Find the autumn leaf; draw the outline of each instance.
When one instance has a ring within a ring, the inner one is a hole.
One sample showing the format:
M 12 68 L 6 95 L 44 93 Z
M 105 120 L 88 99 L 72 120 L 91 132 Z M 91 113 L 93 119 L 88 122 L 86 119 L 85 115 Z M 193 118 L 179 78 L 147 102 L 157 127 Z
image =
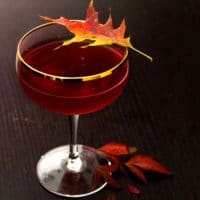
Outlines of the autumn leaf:
M 131 194 L 139 195 L 140 194 L 140 190 L 135 186 L 131 185 L 128 185 L 128 189 Z
M 131 148 L 127 145 L 122 143 L 116 142 L 111 142 L 97 149 L 92 148 L 91 150 L 94 151 L 100 155 L 107 158 L 110 162 L 106 165 L 101 165 L 97 166 L 96 171 L 93 177 L 93 189 L 100 183 L 101 177 L 106 181 L 108 185 L 115 189 L 122 189 L 121 184 L 113 177 L 113 173 L 120 171 L 120 172 L 128 177 L 127 175 L 129 175 L 126 170 L 132 173 L 139 179 L 145 183 L 147 183 L 147 179 L 145 175 L 145 171 L 155 172 L 166 175 L 171 175 L 172 173 L 164 166 L 150 156 L 146 155 L 137 154 L 132 155 L 131 153 L 135 152 L 136 148 L 131 147 Z M 140 190 L 136 186 L 132 184 L 127 184 L 127 188 L 130 194 L 137 195 L 137 196 L 141 194 Z M 107 200 L 116 200 L 116 193 L 112 192 L 108 195 Z
M 155 172 L 167 175 L 171 175 L 172 174 L 166 167 L 162 165 L 157 161 L 152 158 L 152 157 L 145 155 L 136 155 L 134 156 L 126 162 L 126 165 L 129 166 L 136 166 L 144 170 Z
M 103 153 L 107 155 L 105 156 L 114 164 L 119 166 L 123 164 L 119 158 L 115 156 L 111 155 L 107 153 Z
M 70 20 L 61 16 L 59 19 L 54 19 L 46 16 L 42 16 L 40 17 L 44 19 L 61 25 L 65 26 L 67 30 L 74 34 L 74 37 L 68 40 L 64 41 L 63 45 L 67 45 L 71 44 L 75 42 L 82 42 L 86 40 L 92 41 L 84 46 L 84 47 L 91 46 L 110 45 L 115 44 L 123 47 L 127 47 L 130 48 L 146 57 L 152 61 L 152 58 L 144 53 L 137 49 L 131 44 L 130 37 L 125 37 L 126 24 L 124 19 L 118 28 L 113 28 L 113 24 L 111 14 L 105 23 L 103 24 L 99 23 L 98 14 L 99 13 L 95 10 L 93 0 L 91 0 L 87 10 L 86 16 L 85 20 Z
M 125 164 L 132 173 L 145 183 L 147 183 L 147 180 L 142 170 L 135 166 L 131 164 L 127 163 Z
M 130 147 L 130 148 L 125 144 L 115 142 L 111 142 L 111 143 L 105 145 L 99 148 L 98 150 L 102 151 L 107 154 L 109 154 L 115 156 L 121 156 L 136 152 L 138 150 L 134 147 Z

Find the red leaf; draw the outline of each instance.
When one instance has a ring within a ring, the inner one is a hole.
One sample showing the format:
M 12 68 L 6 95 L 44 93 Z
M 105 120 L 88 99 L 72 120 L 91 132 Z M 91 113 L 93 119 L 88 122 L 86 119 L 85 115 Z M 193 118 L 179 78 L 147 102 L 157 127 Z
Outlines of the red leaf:
M 129 147 L 125 144 L 114 142 L 107 144 L 99 148 L 99 150 L 111 155 L 117 156 L 121 156 L 126 155 L 130 153 L 131 153 Z M 133 151 L 133 148 L 130 149 Z
M 171 175 L 172 174 L 166 167 L 162 165 L 157 161 L 152 158 L 152 157 L 144 155 L 138 155 L 134 156 L 130 159 L 128 161 L 126 164 L 126 165 L 131 166 L 136 166 L 142 169 L 150 171 L 159 173 L 167 175 Z
M 147 180 L 142 170 L 141 170 L 135 166 L 134 165 L 130 165 L 126 163 L 127 164 L 125 164 L 132 173 L 145 183 L 147 183 Z
M 104 179 L 108 184 L 109 185 L 112 187 L 117 188 L 121 188 L 121 187 L 118 181 L 114 179 L 111 175 L 110 170 L 109 172 L 108 168 L 100 166 L 98 166 L 98 169 L 101 174 L 102 175 Z
M 140 194 L 140 190 L 136 187 L 132 185 L 128 185 L 128 189 L 131 194 L 139 195 Z
M 120 160 L 120 159 L 114 156 L 107 154 L 106 155 L 111 162 L 115 165 L 119 167 L 118 168 L 121 172 L 125 173 L 124 165 L 123 164 Z
M 120 159 L 116 157 L 108 154 L 106 154 L 106 155 L 110 161 L 114 164 L 119 166 L 120 165 L 122 164 L 120 160 L 118 160 Z
M 110 192 L 108 196 L 107 200 L 116 200 L 116 193 L 112 192 Z

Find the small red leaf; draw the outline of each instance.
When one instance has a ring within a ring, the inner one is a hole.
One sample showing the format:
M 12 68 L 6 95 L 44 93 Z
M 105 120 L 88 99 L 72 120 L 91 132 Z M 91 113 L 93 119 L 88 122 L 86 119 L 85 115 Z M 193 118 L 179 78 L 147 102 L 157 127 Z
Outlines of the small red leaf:
M 152 157 L 144 155 L 135 155 L 137 156 L 133 156 L 130 160 L 129 158 L 128 162 L 125 164 L 131 166 L 136 166 L 144 170 L 146 170 L 159 173 L 167 175 L 171 175 L 172 174 L 166 167 L 162 165 L 157 161 L 152 158 Z
M 139 195 L 140 194 L 140 190 L 136 187 L 132 185 L 128 185 L 128 189 L 131 194 Z
M 108 170 L 109 169 L 101 166 L 99 166 L 98 169 L 101 174 L 102 175 L 104 179 L 108 184 L 109 185 L 112 187 L 117 188 L 121 188 L 121 187 L 118 181 L 114 179 L 111 175 L 110 171 Z
M 107 200 L 116 200 L 116 193 L 114 192 L 110 192 L 108 196 Z
M 147 180 L 142 170 L 141 170 L 135 166 L 134 165 L 130 165 L 126 163 L 127 164 L 125 164 L 132 173 L 145 183 L 147 183 Z
M 112 155 L 110 155 L 106 153 L 106 155 L 110 161 L 114 164 L 119 166 L 120 165 L 122 164 L 120 160 L 118 160 L 120 159 Z
M 121 172 L 125 173 L 124 165 L 123 164 L 120 160 L 120 159 L 115 156 L 113 156 L 108 154 L 106 155 L 111 162 L 115 165 L 119 167 L 118 168 Z
M 114 142 L 107 144 L 99 148 L 99 150 L 111 155 L 118 156 L 126 155 L 130 153 L 129 148 L 126 144 L 125 144 Z

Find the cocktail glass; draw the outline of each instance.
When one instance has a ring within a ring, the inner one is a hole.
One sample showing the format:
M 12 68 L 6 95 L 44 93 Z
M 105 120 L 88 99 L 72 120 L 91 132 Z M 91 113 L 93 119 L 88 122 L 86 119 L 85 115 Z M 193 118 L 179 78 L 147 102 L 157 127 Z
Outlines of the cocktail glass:
M 127 58 L 128 52 L 127 48 L 123 48 L 115 45 L 90 47 L 84 47 L 89 42 L 76 43 L 66 46 L 62 46 L 63 41 L 68 39 L 72 36 L 64 27 L 54 23 L 47 23 L 36 27 L 25 34 L 20 40 L 18 44 L 17 51 L 16 66 L 17 76 L 21 86 L 26 95 L 35 103 L 41 107 L 55 113 L 69 116 L 70 132 L 69 132 L 71 140 L 68 145 L 57 147 L 42 155 L 37 165 L 37 175 L 41 185 L 49 191 L 60 196 L 73 197 L 83 197 L 94 193 L 103 188 L 107 184 L 103 179 L 95 186 L 93 181 L 96 169 L 98 165 L 109 164 L 108 159 L 94 151 L 92 147 L 85 146 L 77 143 L 77 138 L 78 120 L 80 115 L 95 112 L 109 105 L 120 96 L 126 84 L 128 78 L 129 66 Z

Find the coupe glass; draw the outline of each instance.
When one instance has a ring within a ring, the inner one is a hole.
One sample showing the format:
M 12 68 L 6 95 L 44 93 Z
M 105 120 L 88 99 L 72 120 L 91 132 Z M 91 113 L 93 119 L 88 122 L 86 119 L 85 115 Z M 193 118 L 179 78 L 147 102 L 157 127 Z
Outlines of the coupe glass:
M 62 46 L 63 41 L 72 37 L 72 36 L 63 26 L 52 23 L 47 23 L 36 27 L 25 34 L 20 40 L 17 47 L 16 68 L 18 80 L 25 94 L 35 103 L 43 108 L 56 113 L 69 116 L 70 130 L 69 134 L 71 139 L 68 145 L 57 147 L 42 155 L 37 165 L 37 174 L 39 181 L 44 188 L 53 193 L 61 196 L 72 197 L 83 197 L 95 193 L 104 187 L 107 183 L 102 179 L 96 186 L 93 181 L 95 175 L 96 167 L 103 164 L 109 164 L 107 158 L 95 152 L 92 147 L 85 146 L 77 143 L 77 131 L 79 115 L 91 113 L 99 110 L 109 105 L 120 96 L 123 90 L 127 81 L 129 69 L 129 65 L 127 59 L 128 52 L 127 48 L 111 45 L 112 46 L 86 47 L 87 41 L 83 43 L 76 43 L 66 46 Z

